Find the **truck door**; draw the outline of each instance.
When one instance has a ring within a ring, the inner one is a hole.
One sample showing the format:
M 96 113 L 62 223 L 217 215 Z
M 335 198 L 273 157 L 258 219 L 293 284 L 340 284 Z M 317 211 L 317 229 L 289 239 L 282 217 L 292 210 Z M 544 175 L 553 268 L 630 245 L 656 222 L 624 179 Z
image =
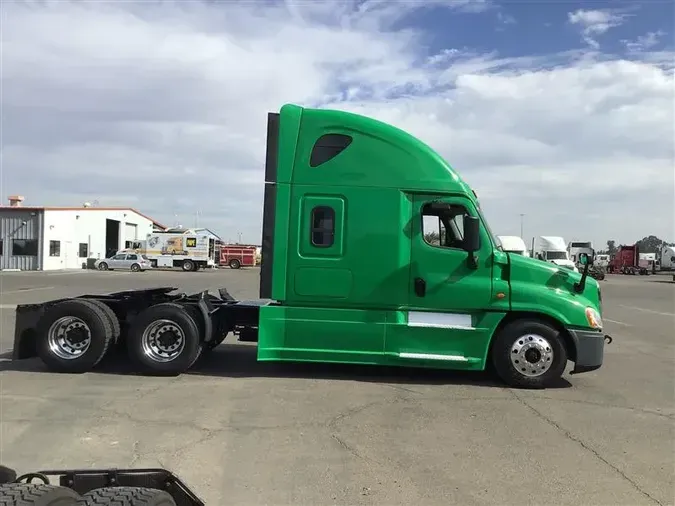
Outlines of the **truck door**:
M 480 217 L 476 207 L 469 199 L 458 196 L 414 195 L 410 227 L 411 253 L 407 325 L 387 332 L 385 347 L 386 352 L 407 359 L 434 360 L 445 360 L 464 363 L 470 367 L 480 362 L 491 330 L 484 327 L 484 317 L 493 300 L 492 287 L 493 246 L 488 231 L 481 224 L 480 249 L 474 255 L 476 266 L 470 264 L 468 253 L 463 248 L 463 222 L 465 214 Z
M 410 306 L 426 310 L 462 314 L 483 310 L 490 305 L 492 298 L 492 259 L 493 245 L 484 229 L 481 233 L 481 250 L 476 253 L 477 261 L 477 268 L 470 267 L 468 254 L 463 248 L 463 221 L 465 213 L 477 217 L 478 213 L 471 201 L 462 197 L 447 197 L 441 198 L 431 195 L 415 195 L 413 207 L 411 259 Z

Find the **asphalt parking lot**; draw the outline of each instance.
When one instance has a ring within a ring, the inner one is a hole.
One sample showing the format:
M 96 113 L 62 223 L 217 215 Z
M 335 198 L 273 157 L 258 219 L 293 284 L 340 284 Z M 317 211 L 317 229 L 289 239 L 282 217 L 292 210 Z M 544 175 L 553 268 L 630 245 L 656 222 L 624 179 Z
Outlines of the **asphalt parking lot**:
M 13 362 L 7 356 L 13 340 L 13 311 L 16 304 L 85 293 L 103 293 L 138 287 L 173 286 L 189 291 L 225 286 L 238 298 L 256 298 L 258 270 L 214 272 L 149 272 L 136 274 L 108 272 L 0 273 L 0 348 L 0 462 L 26 472 L 39 468 L 136 467 L 165 467 L 178 473 L 209 505 L 412 505 L 665 505 L 674 503 L 675 379 L 675 285 L 669 276 L 611 276 L 602 283 L 606 328 L 615 341 L 606 347 L 605 364 L 599 371 L 570 377 L 558 388 L 541 391 L 511 390 L 483 375 L 398 369 L 292 364 L 260 364 L 255 361 L 255 347 L 247 344 L 224 344 L 187 374 L 174 378 L 147 378 L 127 374 L 113 367 L 81 375 L 47 374 L 36 360 Z

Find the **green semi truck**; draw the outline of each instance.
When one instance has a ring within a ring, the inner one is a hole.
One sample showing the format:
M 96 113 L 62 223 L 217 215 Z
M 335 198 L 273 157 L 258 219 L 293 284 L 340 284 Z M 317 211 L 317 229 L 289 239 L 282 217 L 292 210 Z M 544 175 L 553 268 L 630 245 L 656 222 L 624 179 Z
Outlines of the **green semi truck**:
M 301 361 L 409 366 L 480 371 L 490 367 L 510 386 L 542 388 L 561 377 L 569 360 L 574 362 L 573 374 L 600 368 L 606 339 L 601 318 L 601 293 L 598 283 L 586 275 L 592 259 L 585 257 L 586 269 L 581 273 L 503 251 L 482 213 L 476 194 L 440 155 L 408 133 L 373 119 L 342 111 L 304 108 L 290 104 L 268 115 L 260 292 L 261 301 L 237 301 L 223 288 L 217 296 L 206 291 L 193 295 L 177 293 L 173 287 L 62 299 L 17 307 L 14 353 L 16 360 L 37 355 L 54 371 L 87 371 L 96 366 L 114 343 L 124 340 L 130 359 L 145 373 L 180 374 L 232 333 L 242 341 L 256 341 L 259 361 Z

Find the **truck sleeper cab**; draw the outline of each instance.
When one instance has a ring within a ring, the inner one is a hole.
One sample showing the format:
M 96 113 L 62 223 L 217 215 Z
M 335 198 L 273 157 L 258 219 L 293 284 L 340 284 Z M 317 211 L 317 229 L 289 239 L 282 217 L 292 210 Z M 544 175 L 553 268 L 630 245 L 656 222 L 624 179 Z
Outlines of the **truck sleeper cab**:
M 595 280 L 561 267 L 502 251 L 482 214 L 476 194 L 440 156 L 416 138 L 396 128 L 373 119 L 341 111 L 302 108 L 291 103 L 268 115 L 260 288 L 260 301 L 234 301 L 224 290 L 219 298 L 205 293 L 192 296 L 172 295 L 169 288 L 159 292 L 137 291 L 103 297 L 90 296 L 29 308 L 18 307 L 15 352 L 22 348 L 24 356 L 37 353 L 56 370 L 73 369 L 74 359 L 53 359 L 60 342 L 76 351 L 68 332 L 81 341 L 94 342 L 91 325 L 112 321 L 109 341 L 126 339 L 130 356 L 144 371 L 177 374 L 192 366 L 202 352 L 213 348 L 231 331 L 242 340 L 258 342 L 257 360 L 333 362 L 425 367 L 482 371 L 491 364 L 506 384 L 519 387 L 543 387 L 560 378 L 569 359 L 575 363 L 574 373 L 594 370 L 602 365 L 604 344 L 600 306 L 600 288 Z M 101 314 L 84 325 L 69 323 L 54 336 L 50 326 L 69 312 L 50 309 L 79 300 L 92 311 L 95 304 Z M 32 328 L 20 314 L 30 312 L 42 323 Z M 104 351 L 98 350 L 88 367 L 93 367 Z M 20 345 L 25 333 L 33 344 Z

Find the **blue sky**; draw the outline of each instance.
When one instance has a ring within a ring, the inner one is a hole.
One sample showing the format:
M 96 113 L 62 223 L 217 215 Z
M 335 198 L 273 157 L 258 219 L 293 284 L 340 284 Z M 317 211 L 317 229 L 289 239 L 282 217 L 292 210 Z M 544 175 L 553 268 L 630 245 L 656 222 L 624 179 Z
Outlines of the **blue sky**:
M 569 13 L 584 10 L 611 10 L 619 16 L 625 17 L 622 23 L 596 38 L 606 51 L 619 54 L 627 52 L 622 40 L 634 40 L 650 32 L 662 34 L 653 49 L 673 49 L 673 25 L 675 17 L 675 9 L 672 2 L 664 1 L 631 2 L 619 1 L 514 1 L 493 2 L 494 7 L 488 9 L 481 15 L 471 12 L 450 11 L 439 6 L 417 11 L 397 24 L 397 28 L 412 26 L 421 26 L 429 32 L 429 49 L 432 54 L 447 48 L 469 47 L 486 52 L 497 50 L 502 56 L 518 56 L 526 54 L 546 54 L 585 48 L 585 44 L 579 35 L 579 26 L 569 23 Z
M 26 195 L 26 205 L 76 205 L 84 201 L 133 206 L 165 223 L 192 225 L 198 212 L 202 224 L 227 237 L 259 242 L 266 114 L 289 102 L 350 110 L 396 124 L 429 144 L 450 162 L 479 194 L 494 231 L 505 236 L 519 233 L 520 213 L 526 213 L 526 235 L 561 235 L 569 239 L 630 243 L 652 233 L 675 240 L 675 152 L 673 12 L 672 2 L 503 2 L 484 0 L 372 0 L 184 2 L 79 2 L 55 1 L 2 3 L 2 105 L 4 115 L 2 193 Z M 662 219 L 646 221 L 638 208 Z

